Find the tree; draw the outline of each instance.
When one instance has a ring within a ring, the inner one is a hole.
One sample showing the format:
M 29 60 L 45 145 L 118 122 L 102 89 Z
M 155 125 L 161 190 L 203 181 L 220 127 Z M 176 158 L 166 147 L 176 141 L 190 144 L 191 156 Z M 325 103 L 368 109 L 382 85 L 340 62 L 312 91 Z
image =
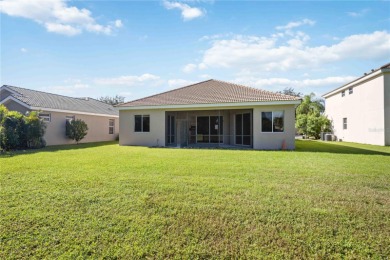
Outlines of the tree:
M 277 91 L 277 93 L 284 94 L 284 95 L 288 95 L 297 97 L 301 97 L 303 94 L 300 92 L 295 92 L 295 90 L 294 89 L 290 87 L 291 88 L 286 87 L 283 91 Z
M 306 114 L 319 112 L 317 113 L 323 113 L 325 109 L 324 102 L 324 100 L 322 99 L 316 99 L 314 93 L 310 93 L 312 94 L 306 95 L 304 96 L 302 102 L 297 108 L 296 113 L 297 111 L 297 115 L 300 114 Z
M 298 132 L 307 136 L 308 137 L 313 137 L 317 139 L 320 138 L 320 132 L 330 132 L 332 127 L 331 126 L 331 122 L 323 113 L 325 109 L 324 101 L 320 99 L 315 99 L 315 95 L 316 94 L 312 93 L 304 96 L 301 104 L 297 107 L 296 112 L 297 116 L 296 117 L 296 128 L 298 128 Z
M 124 101 L 125 97 L 117 95 L 113 97 L 108 96 L 102 97 L 99 98 L 99 101 L 109 104 L 115 106 L 113 105 L 117 105 L 123 103 L 124 103 Z
M 1 124 L 3 120 L 8 113 L 8 109 L 3 105 L 1 103 L 0 108 L 0 124 Z
M 79 119 L 75 119 L 77 120 L 67 121 L 66 124 L 66 136 L 71 139 L 76 141 L 77 145 L 81 139 L 82 140 L 85 136 L 86 136 L 88 131 L 88 127 L 86 123 L 83 120 Z
M 2 120 L 1 125 L 1 147 L 6 150 L 10 150 L 24 148 L 26 145 L 26 129 L 22 114 L 16 111 L 8 111 Z
M 9 150 L 31 148 L 40 148 L 45 146 L 45 142 L 43 138 L 45 132 L 46 126 L 44 122 L 39 117 L 37 112 L 32 112 L 26 115 L 26 116 L 16 111 L 8 111 L 5 106 L 0 105 L 0 148 L 5 150 Z
M 45 135 L 46 126 L 45 122 L 41 119 L 39 118 L 38 114 L 39 113 L 34 111 L 25 116 L 24 119 L 26 126 L 26 133 L 27 147 L 30 148 L 41 148 L 45 146 L 46 144 L 45 140 L 43 139 L 44 133 Z

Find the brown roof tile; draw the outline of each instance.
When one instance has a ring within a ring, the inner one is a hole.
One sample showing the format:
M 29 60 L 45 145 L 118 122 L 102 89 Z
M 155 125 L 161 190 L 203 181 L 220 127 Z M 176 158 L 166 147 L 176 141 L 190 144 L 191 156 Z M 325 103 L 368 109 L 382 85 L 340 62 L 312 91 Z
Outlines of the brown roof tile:
M 293 101 L 298 100 L 301 98 L 273 92 L 258 89 L 212 79 L 166 92 L 121 104 L 119 107 L 151 106 L 172 105 L 206 104 L 227 103 L 256 102 L 279 101 Z

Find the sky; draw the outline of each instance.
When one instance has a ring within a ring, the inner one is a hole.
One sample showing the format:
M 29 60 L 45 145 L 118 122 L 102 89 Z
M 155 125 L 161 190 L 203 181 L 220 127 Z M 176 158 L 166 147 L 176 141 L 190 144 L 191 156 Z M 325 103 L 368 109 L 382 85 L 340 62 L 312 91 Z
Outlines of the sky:
M 195 1 L 133 1 L 129 0 L 107 1 L 101 0 L 89 1 L 41 0 L 0 0 L 0 27 L 1 31 L 0 84 L 16 86 L 70 96 L 79 97 L 123 96 L 129 101 L 209 79 L 221 80 L 272 91 L 281 91 L 287 87 L 304 94 L 315 93 L 318 97 L 370 71 L 390 62 L 390 1 L 382 1 Z

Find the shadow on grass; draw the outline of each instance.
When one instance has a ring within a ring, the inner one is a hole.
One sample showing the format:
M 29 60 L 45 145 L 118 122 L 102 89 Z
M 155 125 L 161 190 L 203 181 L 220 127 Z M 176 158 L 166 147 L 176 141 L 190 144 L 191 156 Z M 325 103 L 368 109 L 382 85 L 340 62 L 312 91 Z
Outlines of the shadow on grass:
M 305 140 L 296 140 L 296 152 L 321 152 L 326 153 L 349 154 L 375 155 L 390 156 L 390 147 L 383 147 L 379 146 L 362 144 L 348 143 L 340 143 L 319 141 Z
M 85 143 L 78 144 L 62 145 L 48 146 L 44 148 L 38 149 L 19 150 L 0 153 L 0 158 L 5 158 L 12 157 L 20 155 L 31 154 L 45 152 L 53 152 L 71 150 L 75 150 L 105 146 L 109 145 L 118 144 L 118 142 L 116 141 L 109 141 L 105 142 L 101 142 Z

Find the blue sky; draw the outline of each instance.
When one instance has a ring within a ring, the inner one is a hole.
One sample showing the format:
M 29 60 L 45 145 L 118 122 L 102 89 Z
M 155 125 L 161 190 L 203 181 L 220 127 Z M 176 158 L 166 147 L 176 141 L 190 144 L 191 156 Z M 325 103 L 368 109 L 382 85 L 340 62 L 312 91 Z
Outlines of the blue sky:
M 127 101 L 212 78 L 246 85 L 267 90 L 276 91 L 289 87 L 305 94 L 312 92 L 320 95 L 354 79 L 373 69 L 390 62 L 390 1 L 242 1 L 120 1 L 2 0 L 0 4 L 1 16 L 1 73 L 0 83 L 66 95 L 96 97 L 119 94 L 126 97 Z

